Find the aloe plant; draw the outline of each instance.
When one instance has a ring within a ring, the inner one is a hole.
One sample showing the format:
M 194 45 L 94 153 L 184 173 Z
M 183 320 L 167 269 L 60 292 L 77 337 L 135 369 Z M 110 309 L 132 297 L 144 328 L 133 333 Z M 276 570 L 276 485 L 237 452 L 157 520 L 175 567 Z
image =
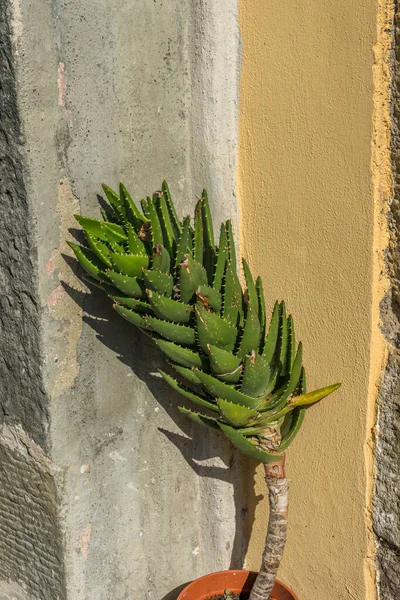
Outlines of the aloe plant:
M 116 311 L 152 338 L 174 369 L 176 376 L 160 371 L 166 382 L 201 411 L 180 407 L 180 411 L 198 424 L 220 431 L 244 454 L 264 464 L 266 480 L 269 490 L 270 517 L 262 566 L 249 600 L 267 600 L 271 592 L 286 540 L 288 488 L 284 467 L 285 452 L 301 426 L 306 410 L 337 389 L 340 383 L 307 393 L 301 342 L 296 345 L 293 318 L 287 314 L 284 302 L 276 303 L 267 327 L 262 281 L 259 277 L 254 280 L 247 264 L 243 259 L 244 290 L 238 274 L 234 240 L 230 220 L 221 225 L 218 245 L 215 240 L 207 192 L 203 192 L 195 208 L 193 221 L 188 217 L 178 219 L 167 184 L 163 182 L 161 190 L 140 201 L 140 210 L 122 183 L 118 194 L 106 185 L 102 186 L 108 202 L 100 220 L 75 215 L 84 232 L 87 245 L 69 244 L 92 283 L 103 289 L 112 300 Z

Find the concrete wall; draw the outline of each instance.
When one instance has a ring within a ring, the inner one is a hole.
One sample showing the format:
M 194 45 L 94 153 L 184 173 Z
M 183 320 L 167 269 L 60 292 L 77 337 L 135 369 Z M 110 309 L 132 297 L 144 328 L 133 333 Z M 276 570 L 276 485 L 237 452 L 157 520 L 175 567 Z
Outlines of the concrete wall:
M 179 416 L 170 390 L 155 374 L 163 360 L 143 336 L 118 318 L 99 292 L 86 289 L 72 272 L 65 240 L 74 224 L 73 213 L 97 216 L 96 196 L 101 180 L 115 187 L 122 179 L 135 197 L 151 193 L 167 178 L 181 212 L 191 210 L 204 185 L 208 187 L 216 222 L 229 216 L 236 220 L 235 182 L 239 41 L 235 2 L 123 1 L 62 2 L 46 0 L 18 0 L 2 4 L 6 49 L 1 56 L 12 71 L 2 84 L 12 105 L 2 131 L 9 163 L 4 167 L 12 183 L 3 192 L 13 191 L 6 228 L 11 243 L 4 243 L 4 271 L 17 273 L 1 302 L 20 306 L 2 314 L 4 354 L 14 362 L 2 364 L 2 402 L 5 421 L 13 430 L 3 432 L 3 454 L 11 452 L 6 439 L 17 436 L 12 455 L 0 473 L 10 488 L 11 466 L 26 459 L 21 426 L 47 462 L 45 472 L 33 464 L 29 494 L 35 496 L 35 485 L 39 486 L 44 515 L 52 522 L 43 527 L 43 556 L 39 556 L 28 525 L 23 524 L 20 547 L 14 551 L 14 532 L 7 529 L 7 518 L 1 524 L 0 597 L 11 594 L 9 580 L 30 598 L 70 598 L 74 600 L 140 600 L 170 598 L 172 589 L 210 570 L 241 565 L 243 559 L 241 463 L 225 440 L 192 426 Z M 41 565 L 62 549 L 65 559 L 59 558 L 52 588 Z M 36 513 L 26 508 L 26 493 L 13 491 L 17 510 L 35 519 Z M 45 547 L 51 524 L 54 542 Z

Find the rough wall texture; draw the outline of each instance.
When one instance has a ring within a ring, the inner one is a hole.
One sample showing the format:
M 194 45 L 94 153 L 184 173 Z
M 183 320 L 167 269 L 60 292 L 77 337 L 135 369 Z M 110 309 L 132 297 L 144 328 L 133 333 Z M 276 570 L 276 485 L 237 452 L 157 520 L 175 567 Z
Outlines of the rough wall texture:
M 44 454 L 40 447 L 34 444 L 23 432 L 21 427 L 8 427 L 4 425 L 0 430 L 0 596 L 2 600 L 6 595 L 8 584 L 3 586 L 2 581 L 10 580 L 19 584 L 27 596 L 40 600 L 64 600 L 65 590 L 60 533 L 57 524 L 57 508 L 56 489 L 52 471 L 54 467 Z
M 383 329 L 390 348 L 388 360 L 378 398 L 379 406 L 377 429 L 375 498 L 374 503 L 374 527 L 377 543 L 377 573 L 379 596 L 382 600 L 397 600 L 400 587 L 400 463 L 399 459 L 400 451 L 400 291 L 400 110 L 400 5 L 396 3 L 394 52 L 392 65 L 393 75 L 392 100 L 393 104 L 392 157 L 394 184 L 394 196 L 389 216 L 390 245 L 387 257 L 387 261 L 391 285 L 390 292 L 382 303 L 381 310 Z
M 18 83 L 10 6 L 9 2 L 1 2 L 0 7 L 0 187 L 1 205 L 0 232 L 0 422 L 4 423 L 0 430 L 0 597 L 24 599 L 30 597 L 42 600 L 64 598 L 65 594 L 60 531 L 58 524 L 56 489 L 51 470 L 43 452 L 48 446 L 48 402 L 43 385 L 40 334 L 40 315 L 38 295 L 37 253 L 34 238 L 34 224 L 25 184 L 27 171 L 24 159 L 25 142 L 18 104 Z
M 14 3 L 14 34 L 18 73 L 18 98 L 26 140 L 26 163 L 30 176 L 26 187 L 37 219 L 39 286 L 42 311 L 45 386 L 50 399 L 52 458 L 59 468 L 58 482 L 64 523 L 67 591 L 70 600 L 149 600 L 174 599 L 173 589 L 208 571 L 242 564 L 245 541 L 241 533 L 243 510 L 240 461 L 227 442 L 186 422 L 176 410 L 177 399 L 156 374 L 163 360 L 143 336 L 114 314 L 105 297 L 81 283 L 73 271 L 65 239 L 74 235 L 74 212 L 98 216 L 96 196 L 102 180 L 115 188 L 121 178 L 136 198 L 159 188 L 162 177 L 167 179 L 181 212 L 191 210 L 204 185 L 208 188 L 216 221 L 229 216 L 236 220 L 237 209 L 234 191 L 236 139 L 237 83 L 239 56 L 236 3 L 229 0 L 219 2 L 179 0 L 161 1 L 98 0 L 62 2 L 57 0 L 22 0 Z
M 33 224 L 24 181 L 26 171 L 21 156 L 24 140 L 17 103 L 17 81 L 10 23 L 11 19 L 9 2 L 0 2 L 0 9 L 0 186 L 1 208 L 0 231 L 0 422 L 20 423 L 36 442 L 45 445 L 48 425 L 47 400 L 43 387 L 40 367 L 41 361 L 39 346 L 39 327 L 40 319 L 36 286 L 37 280 L 36 253 L 33 241 Z

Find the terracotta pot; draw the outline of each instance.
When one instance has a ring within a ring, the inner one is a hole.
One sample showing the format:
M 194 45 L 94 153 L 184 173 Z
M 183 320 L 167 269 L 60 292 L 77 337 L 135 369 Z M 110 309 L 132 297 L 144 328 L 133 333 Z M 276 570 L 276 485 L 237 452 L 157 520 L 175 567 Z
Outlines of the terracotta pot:
M 224 593 L 227 588 L 233 593 L 250 592 L 254 583 L 257 573 L 243 570 L 231 570 L 218 572 L 207 575 L 196 580 L 189 584 L 178 596 L 177 600 L 207 600 Z M 272 600 L 298 600 L 298 598 L 287 586 L 276 580 L 272 595 Z

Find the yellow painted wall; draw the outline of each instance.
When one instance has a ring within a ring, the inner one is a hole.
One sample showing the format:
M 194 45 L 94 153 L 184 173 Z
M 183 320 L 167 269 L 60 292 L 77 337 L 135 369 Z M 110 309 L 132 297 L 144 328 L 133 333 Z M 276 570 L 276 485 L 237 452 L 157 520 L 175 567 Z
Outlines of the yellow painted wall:
M 374 413 L 375 386 L 383 351 L 378 329 L 375 251 L 377 247 L 377 205 L 388 192 L 376 174 L 383 167 L 374 163 L 375 125 L 386 127 L 376 110 L 376 83 L 373 76 L 374 46 L 377 41 L 377 17 L 384 3 L 372 0 L 301 0 L 295 3 L 284 0 L 240 0 L 240 24 L 243 47 L 240 106 L 238 180 L 241 216 L 241 251 L 248 259 L 253 273 L 263 276 L 267 305 L 271 309 L 275 299 L 285 299 L 297 326 L 298 339 L 303 339 L 309 389 L 342 380 L 342 390 L 309 411 L 299 436 L 288 452 L 287 470 L 291 483 L 291 503 L 288 545 L 279 576 L 296 590 L 301 600 L 361 600 L 375 598 L 368 519 L 371 457 L 368 444 Z M 257 505 L 247 558 L 247 568 L 259 568 L 267 519 L 266 500 Z M 265 493 L 260 471 L 256 478 L 256 494 Z M 384 134 L 379 146 L 384 158 L 388 155 Z M 382 103 L 387 84 L 383 73 Z

